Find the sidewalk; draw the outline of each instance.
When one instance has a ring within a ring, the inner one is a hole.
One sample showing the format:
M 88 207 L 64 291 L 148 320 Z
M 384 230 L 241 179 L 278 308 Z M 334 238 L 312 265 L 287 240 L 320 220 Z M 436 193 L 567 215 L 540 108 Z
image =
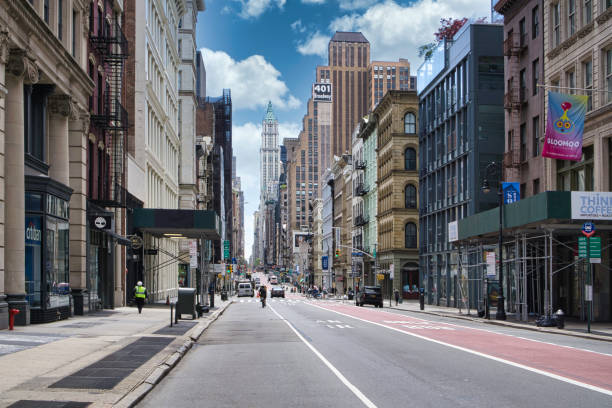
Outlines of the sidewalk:
M 53 401 L 83 403 L 70 406 L 96 407 L 130 406 L 147 392 L 174 366 L 208 326 L 222 313 L 232 300 L 223 302 L 216 296 L 214 309 L 195 321 L 183 320 L 170 329 L 170 307 L 145 306 L 141 315 L 134 306 L 108 310 L 47 324 L 16 327 L 14 331 L 0 330 L 0 370 L 3 374 L 0 384 L 0 407 L 12 406 L 35 406 L 43 408 Z M 26 405 L 17 401 L 38 401 L 33 405 Z

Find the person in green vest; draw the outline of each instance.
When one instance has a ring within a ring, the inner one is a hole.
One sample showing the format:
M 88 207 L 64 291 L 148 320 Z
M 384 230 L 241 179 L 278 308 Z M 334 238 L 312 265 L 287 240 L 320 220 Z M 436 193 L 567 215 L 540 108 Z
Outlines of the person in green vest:
M 138 281 L 137 284 L 134 289 L 134 299 L 137 305 L 139 313 L 140 314 L 144 305 L 145 301 L 147 297 L 147 291 L 145 286 L 144 288 L 142 281 Z

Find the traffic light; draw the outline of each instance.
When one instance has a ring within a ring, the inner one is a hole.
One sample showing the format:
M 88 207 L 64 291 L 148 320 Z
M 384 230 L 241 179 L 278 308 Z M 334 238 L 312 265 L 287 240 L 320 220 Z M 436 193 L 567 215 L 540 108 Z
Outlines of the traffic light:
M 228 264 L 226 268 L 226 274 L 230 274 L 231 272 L 232 265 L 230 264 Z
M 336 249 L 335 253 L 335 257 L 339 257 L 340 255 L 340 250 L 338 249 Z

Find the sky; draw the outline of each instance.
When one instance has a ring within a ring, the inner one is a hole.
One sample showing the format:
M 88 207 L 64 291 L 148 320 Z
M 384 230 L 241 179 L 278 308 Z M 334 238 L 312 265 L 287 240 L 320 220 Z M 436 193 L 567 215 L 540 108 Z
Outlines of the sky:
M 413 76 L 422 61 L 418 56 L 418 46 L 434 41 L 433 34 L 439 26 L 440 18 L 485 17 L 490 20 L 491 0 L 217 0 L 205 0 L 206 10 L 199 14 L 196 33 L 197 47 L 202 50 L 207 74 L 207 96 L 220 96 L 223 88 L 231 88 L 233 108 L 233 148 L 237 161 L 237 174 L 240 178 L 245 196 L 245 259 L 250 257 L 253 241 L 253 214 L 259 203 L 259 153 L 262 123 L 268 101 L 272 102 L 279 124 L 279 144 L 285 138 L 298 136 L 316 71 L 316 65 L 327 65 L 327 47 L 329 40 L 335 31 L 361 31 L 370 42 L 372 60 L 396 61 L 400 58 L 408 58 Z

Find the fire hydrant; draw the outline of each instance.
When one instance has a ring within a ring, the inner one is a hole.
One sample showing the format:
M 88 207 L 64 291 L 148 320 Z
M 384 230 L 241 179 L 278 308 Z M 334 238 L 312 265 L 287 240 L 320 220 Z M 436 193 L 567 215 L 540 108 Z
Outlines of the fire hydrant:
M 17 315 L 20 311 L 17 309 L 10 309 L 9 312 L 9 330 L 14 330 L 14 325 L 15 315 Z

